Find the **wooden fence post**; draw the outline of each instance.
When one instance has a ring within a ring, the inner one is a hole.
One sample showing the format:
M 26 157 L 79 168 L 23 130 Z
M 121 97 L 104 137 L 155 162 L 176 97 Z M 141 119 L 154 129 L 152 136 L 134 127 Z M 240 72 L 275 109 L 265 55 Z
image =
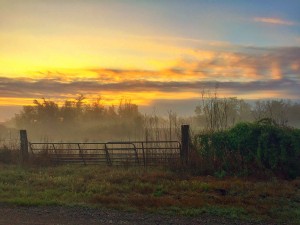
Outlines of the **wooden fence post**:
M 188 164 L 189 150 L 190 140 L 190 136 L 189 125 L 181 125 L 181 150 L 180 154 L 182 163 L 186 165 Z
M 21 164 L 26 164 L 28 161 L 28 156 L 29 158 L 28 151 L 28 146 L 27 131 L 25 130 L 20 130 L 20 158 Z

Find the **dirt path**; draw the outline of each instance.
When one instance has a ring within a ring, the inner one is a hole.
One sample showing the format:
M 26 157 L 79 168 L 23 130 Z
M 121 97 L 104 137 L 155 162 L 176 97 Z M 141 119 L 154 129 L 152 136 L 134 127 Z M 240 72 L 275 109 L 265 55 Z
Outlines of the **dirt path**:
M 89 208 L 73 207 L 44 206 L 34 207 L 27 207 L 13 206 L 4 204 L 0 204 L 0 224 L 3 225 L 90 225 L 119 224 L 153 225 L 157 224 L 161 225 L 170 224 L 177 224 L 182 225 L 186 224 L 191 225 L 195 224 L 204 225 L 230 225 L 239 224 L 244 225 L 265 224 L 267 223 L 254 223 L 231 220 L 224 218 L 204 215 L 200 217 L 192 218 L 188 217 L 170 216 L 156 214 L 142 213 L 135 213 L 112 210 L 93 209 Z

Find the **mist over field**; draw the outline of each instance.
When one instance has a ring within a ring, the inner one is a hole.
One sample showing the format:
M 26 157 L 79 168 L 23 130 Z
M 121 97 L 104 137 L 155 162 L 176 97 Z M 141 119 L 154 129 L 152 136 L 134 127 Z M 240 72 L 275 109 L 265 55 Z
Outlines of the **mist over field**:
M 159 103 L 152 111 L 145 112 L 145 106 L 144 108 L 132 103 L 129 99 L 124 99 L 120 101 L 118 105 L 114 105 L 108 106 L 103 104 L 101 98 L 90 104 L 83 95 L 78 95 L 77 99 L 70 100 L 66 100 L 62 105 L 54 101 L 45 99 L 35 100 L 33 105 L 23 106 L 18 113 L 5 122 L 1 124 L 0 137 L 2 141 L 10 139 L 18 139 L 18 130 L 23 129 L 27 129 L 30 141 L 57 142 L 136 141 L 180 140 L 180 126 L 183 124 L 189 124 L 193 133 L 212 131 L 220 131 L 229 129 L 238 123 L 258 121 L 265 118 L 269 118 L 279 125 L 300 128 L 300 105 L 298 102 L 289 100 L 259 100 L 250 102 L 235 98 L 221 98 L 210 92 L 203 92 L 203 98 L 193 101 L 188 104 L 182 102 L 186 107 L 179 104 L 178 105 L 164 102 Z M 183 113 L 184 112 L 192 112 L 189 114 Z M 177 108 L 181 113 L 177 113 Z M 194 105 L 196 101 L 198 105 Z

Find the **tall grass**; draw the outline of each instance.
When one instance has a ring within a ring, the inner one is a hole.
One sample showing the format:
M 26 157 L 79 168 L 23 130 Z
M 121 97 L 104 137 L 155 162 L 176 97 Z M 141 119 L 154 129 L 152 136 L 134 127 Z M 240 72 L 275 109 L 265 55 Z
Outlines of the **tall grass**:
M 7 163 L 5 164 L 12 163 L 16 164 L 19 160 L 19 141 L 15 139 L 6 139 L 2 138 L 1 140 L 0 138 L 0 163 Z

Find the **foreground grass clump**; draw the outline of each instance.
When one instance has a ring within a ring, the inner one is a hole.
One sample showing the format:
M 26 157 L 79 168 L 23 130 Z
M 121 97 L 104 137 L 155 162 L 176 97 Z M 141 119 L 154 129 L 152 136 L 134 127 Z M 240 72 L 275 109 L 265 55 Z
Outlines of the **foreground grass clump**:
M 0 201 L 20 205 L 76 205 L 115 208 L 129 210 L 141 210 L 188 216 L 196 216 L 202 214 L 209 214 L 237 218 L 268 220 L 279 222 L 286 221 L 296 225 L 300 218 L 300 180 L 287 181 L 281 180 L 258 181 L 233 178 L 220 179 L 212 177 L 193 177 L 186 175 L 179 175 L 165 170 L 153 169 L 146 171 L 140 168 L 113 168 L 97 166 L 74 166 L 69 165 L 54 167 L 34 167 L 23 169 L 17 166 L 1 164 L 0 169 Z

